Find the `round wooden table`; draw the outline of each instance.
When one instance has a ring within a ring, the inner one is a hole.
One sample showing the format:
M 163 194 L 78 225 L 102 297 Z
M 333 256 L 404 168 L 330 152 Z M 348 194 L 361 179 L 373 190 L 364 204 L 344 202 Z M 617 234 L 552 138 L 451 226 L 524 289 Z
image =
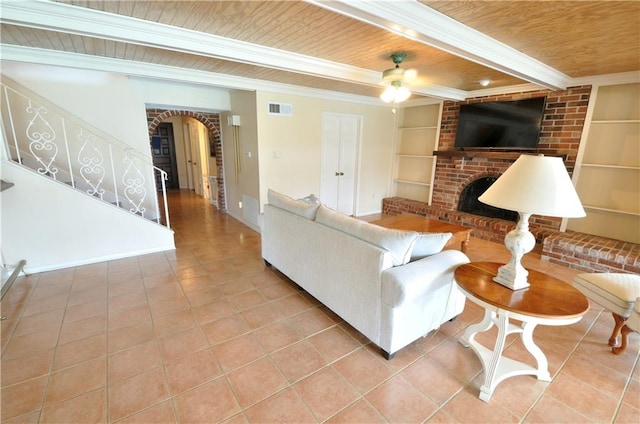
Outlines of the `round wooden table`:
M 540 272 L 529 270 L 528 280 L 531 285 L 524 289 L 514 291 L 493 281 L 501 264 L 486 262 L 475 262 L 459 266 L 455 272 L 455 280 L 468 299 L 486 309 L 482 322 L 469 326 L 459 341 L 466 347 L 471 347 L 481 360 L 485 375 L 484 382 L 480 390 L 480 399 L 488 402 L 496 386 L 506 378 L 521 375 L 534 375 L 540 380 L 551 381 L 548 369 L 548 362 L 543 352 L 533 341 L 533 331 L 538 324 L 555 326 L 568 325 L 579 321 L 589 309 L 589 301 L 582 293 L 567 283 Z M 536 367 L 502 356 L 507 334 L 520 333 L 524 345 L 537 361 Z M 488 330 L 495 324 L 499 330 L 493 350 L 489 349 L 475 341 L 475 335 Z M 509 323 L 511 318 L 522 322 L 520 326 Z

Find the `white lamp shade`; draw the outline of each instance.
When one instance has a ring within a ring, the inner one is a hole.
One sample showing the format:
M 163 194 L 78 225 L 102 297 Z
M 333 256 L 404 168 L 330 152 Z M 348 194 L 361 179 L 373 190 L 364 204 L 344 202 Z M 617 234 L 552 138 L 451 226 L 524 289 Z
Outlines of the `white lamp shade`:
M 492 206 L 513 211 L 555 217 L 582 217 L 586 215 L 561 157 L 521 155 L 477 200 Z

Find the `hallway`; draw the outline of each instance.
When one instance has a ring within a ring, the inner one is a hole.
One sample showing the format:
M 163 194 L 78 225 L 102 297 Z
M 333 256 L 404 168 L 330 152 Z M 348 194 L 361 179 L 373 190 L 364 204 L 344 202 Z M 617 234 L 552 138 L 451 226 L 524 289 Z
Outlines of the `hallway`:
M 529 376 L 514 377 L 499 384 L 489 404 L 477 399 L 483 374 L 478 358 L 456 340 L 466 326 L 482 319 L 482 309 L 468 302 L 462 315 L 397 353 L 389 362 L 366 339 L 278 272 L 265 266 L 260 254 L 260 235 L 189 191 L 169 191 L 170 216 L 177 250 L 20 277 L 2 300 L 2 334 L 1 419 L 3 423 L 58 423 L 319 422 L 402 423 L 425 422 L 493 423 L 520 422 L 640 422 L 640 337 L 632 333 L 626 353 L 614 356 L 606 345 L 614 320 L 596 304 L 579 323 L 564 327 L 538 327 L 533 336 L 547 355 L 553 382 L 540 382 Z M 473 260 L 506 261 L 509 255 L 503 245 L 472 238 L 467 255 Z M 576 272 L 541 261 L 534 252 L 526 257 L 523 264 L 569 282 Z M 510 337 L 507 354 L 531 362 L 520 342 Z M 493 332 L 479 340 L 489 344 Z

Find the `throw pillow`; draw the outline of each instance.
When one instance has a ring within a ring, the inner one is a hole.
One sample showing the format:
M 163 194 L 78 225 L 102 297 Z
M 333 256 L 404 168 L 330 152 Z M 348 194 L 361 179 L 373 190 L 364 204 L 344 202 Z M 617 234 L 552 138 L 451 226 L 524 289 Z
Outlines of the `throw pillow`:
M 297 200 L 299 200 L 309 204 L 319 204 L 321 203 L 319 199 L 313 194 L 310 194 L 310 195 L 300 199 Z
M 310 220 L 315 220 L 316 214 L 321 203 L 308 203 L 300 200 L 296 200 L 290 197 L 270 189 L 268 191 L 268 203 L 271 205 L 290 212 Z
M 432 255 L 441 251 L 452 236 L 452 233 L 419 233 L 413 248 L 410 261 L 414 261 Z

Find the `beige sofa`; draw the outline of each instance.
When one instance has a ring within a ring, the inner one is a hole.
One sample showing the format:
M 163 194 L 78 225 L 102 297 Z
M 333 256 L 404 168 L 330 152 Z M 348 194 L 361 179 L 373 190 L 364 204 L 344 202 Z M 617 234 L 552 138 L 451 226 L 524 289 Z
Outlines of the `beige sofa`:
M 269 189 L 268 202 L 264 208 L 262 231 L 262 255 L 266 263 L 283 273 L 382 349 L 383 354 L 388 360 L 399 350 L 460 314 L 464 309 L 465 298 L 453 280 L 453 273 L 456 267 L 470 261 L 465 254 L 455 250 L 440 251 L 452 234 L 419 234 L 415 232 L 388 229 L 340 214 L 319 203 L 293 199 Z

